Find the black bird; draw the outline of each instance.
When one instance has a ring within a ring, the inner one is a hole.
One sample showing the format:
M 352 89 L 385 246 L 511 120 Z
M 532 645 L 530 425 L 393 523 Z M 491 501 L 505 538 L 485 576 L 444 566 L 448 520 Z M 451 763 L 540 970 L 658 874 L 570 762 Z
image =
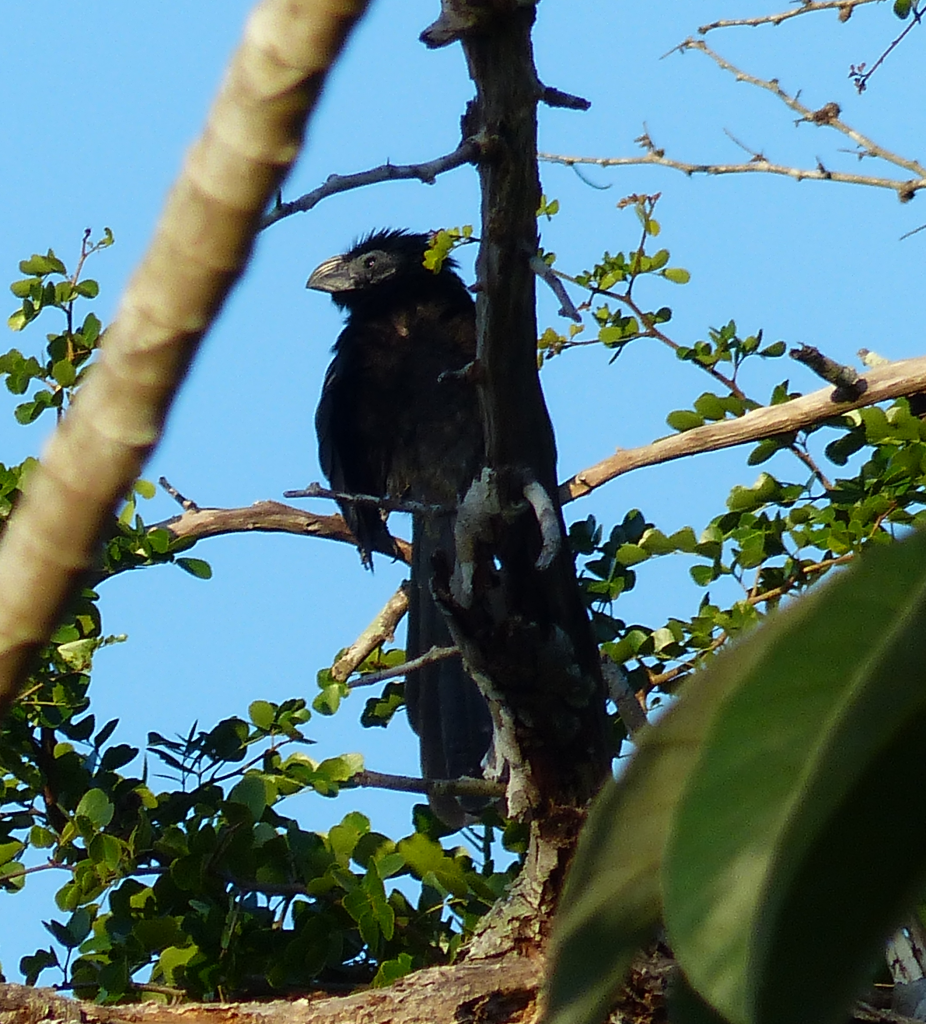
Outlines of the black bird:
M 454 507 L 483 465 L 483 435 L 476 391 L 465 374 L 457 373 L 474 360 L 476 353 L 474 302 L 449 258 L 436 273 L 423 266 L 430 236 L 394 230 L 374 232 L 357 242 L 349 251 L 324 261 L 310 276 L 306 287 L 330 293 L 336 306 L 347 311 L 347 322 L 335 345 L 315 417 L 321 466 L 333 489 Z M 427 778 L 482 777 L 481 763 L 491 742 L 492 726 L 487 704 L 458 659 L 446 659 L 407 674 L 406 699 L 410 723 L 420 739 L 422 773 Z M 441 549 L 453 563 L 453 514 L 414 517 L 407 655 L 411 659 L 436 646 L 452 644 L 447 624 L 429 589 L 432 555 Z M 341 503 L 342 511 L 357 541 L 364 564 L 371 566 L 373 551 L 396 557 L 398 551 L 380 510 L 371 505 Z M 431 802 L 435 811 L 448 825 L 462 825 L 467 808 L 452 797 Z

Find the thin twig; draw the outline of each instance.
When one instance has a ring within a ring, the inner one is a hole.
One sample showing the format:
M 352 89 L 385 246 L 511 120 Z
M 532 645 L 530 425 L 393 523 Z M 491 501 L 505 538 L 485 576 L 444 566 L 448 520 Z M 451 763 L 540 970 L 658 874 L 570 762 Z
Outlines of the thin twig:
M 395 499 L 384 496 L 337 491 L 322 487 L 318 482 L 314 482 L 304 489 L 284 491 L 284 498 L 322 498 L 350 504 L 372 505 L 387 512 L 404 512 L 422 515 L 448 515 L 456 511 L 455 506 L 424 503 L 405 499 Z
M 199 506 L 192 500 L 183 495 L 162 475 L 158 482 L 162 489 L 166 491 L 174 500 L 178 502 L 185 511 L 199 511 Z
M 376 684 L 406 675 L 411 672 L 436 662 L 461 655 L 460 649 L 455 646 L 440 647 L 434 646 L 420 656 L 392 667 L 375 672 L 362 675 L 348 684 L 351 689 Z
M 800 5 L 783 12 L 743 19 L 730 19 L 718 20 L 699 27 L 698 33 L 704 35 L 716 29 L 734 27 L 755 27 L 768 24 L 777 25 L 792 18 L 809 13 L 826 10 L 838 10 L 842 21 L 846 21 L 855 7 L 874 2 L 882 2 L 882 0 L 801 0 Z
M 760 159 L 744 163 L 721 164 L 695 163 L 677 160 L 650 151 L 640 156 L 616 157 L 594 157 L 574 156 L 541 152 L 537 156 L 542 161 L 560 164 L 574 168 L 583 164 L 604 167 L 654 165 L 677 170 L 689 176 L 697 174 L 718 175 L 752 173 L 765 173 L 786 176 L 798 181 L 808 180 L 829 181 L 889 189 L 895 192 L 902 201 L 908 201 L 917 192 L 926 188 L 926 175 L 921 175 L 916 178 L 904 180 L 838 171 L 819 167 L 812 169 L 792 167 Z
M 416 179 L 427 184 L 433 184 L 438 175 L 466 164 L 477 162 L 482 154 L 482 146 L 478 138 L 467 138 L 453 151 L 441 157 L 423 163 L 404 165 L 384 164 L 366 171 L 345 175 L 331 174 L 321 186 L 291 202 L 279 203 L 262 217 L 261 228 L 266 228 L 280 220 L 299 212 L 307 212 L 327 197 L 350 190 L 386 181 Z

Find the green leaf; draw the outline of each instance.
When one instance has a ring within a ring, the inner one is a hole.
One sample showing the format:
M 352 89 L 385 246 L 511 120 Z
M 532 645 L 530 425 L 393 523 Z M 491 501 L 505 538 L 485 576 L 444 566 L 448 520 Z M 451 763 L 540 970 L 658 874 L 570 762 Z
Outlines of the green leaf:
M 248 711 L 251 722 L 257 727 L 266 731 L 270 729 L 273 724 L 276 712 L 276 707 L 268 701 L 262 700 L 255 700 L 249 706 Z
M 143 498 L 149 500 L 154 498 L 157 492 L 153 482 L 140 478 L 133 485 L 133 491 Z
M 66 267 L 54 254 L 53 250 L 49 249 L 46 255 L 33 254 L 29 259 L 19 263 L 20 272 L 27 275 L 42 276 L 51 273 L 66 274 Z
M 715 579 L 715 571 L 712 565 L 697 564 L 689 568 L 689 573 L 693 581 L 699 586 L 706 587 Z
M 410 954 L 402 952 L 397 958 L 382 961 L 371 983 L 372 988 L 382 988 L 387 987 L 400 978 L 409 974 L 413 966 L 413 959 Z
M 551 946 L 551 968 L 546 988 L 549 1014 L 544 1024 L 599 1024 L 606 1018 L 634 955 L 655 931 L 661 917 L 660 870 L 675 811 L 698 754 L 697 744 L 715 710 L 711 703 L 703 699 L 680 716 L 676 704 L 663 715 L 657 726 L 640 735 L 636 753 L 619 783 L 609 781 L 592 804 L 565 887 L 554 924 Z M 698 682 L 709 696 L 712 686 L 700 673 Z
M 689 980 L 703 997 L 733 1022 L 838 1021 L 864 981 L 884 938 L 919 892 L 926 856 L 921 822 L 926 815 L 926 770 L 921 753 L 926 743 L 926 534 L 918 533 L 908 540 L 871 551 L 860 563 L 774 617 L 727 655 L 720 656 L 676 705 L 680 720 L 693 715 L 710 727 L 689 739 L 701 749 L 697 767 L 678 807 L 664 864 L 665 916 L 670 942 Z
M 668 280 L 674 283 L 683 285 L 690 281 L 690 273 L 686 269 L 675 267 L 668 267 L 662 271 L 662 275 Z
M 54 363 L 52 367 L 52 376 L 57 383 L 66 388 L 73 385 L 76 378 L 76 370 L 74 365 L 69 359 L 63 359 Z
M 75 289 L 78 294 L 84 297 L 92 299 L 97 297 L 99 293 L 99 287 L 98 282 L 92 279 L 86 279 L 75 284 Z
M 273 803 L 276 797 L 276 791 L 270 780 L 258 774 L 252 772 L 247 774 L 233 787 L 228 796 L 228 802 L 241 804 L 247 807 L 254 821 L 259 820 L 265 808 Z
M 666 422 L 672 429 L 682 432 L 699 427 L 704 425 L 704 419 L 698 413 L 688 410 L 674 410 L 667 415 Z
M 75 811 L 75 816 L 87 818 L 96 830 L 104 829 L 111 821 L 114 813 L 114 806 L 103 791 L 95 788 L 87 791 L 81 799 Z
M 913 0 L 895 0 L 893 7 L 893 11 L 896 16 L 902 20 L 905 20 L 909 15 L 913 6 Z
M 650 553 L 642 546 L 634 544 L 623 544 L 618 549 L 615 556 L 620 563 L 625 567 L 629 567 L 645 561 L 650 557 Z
M 175 561 L 180 568 L 197 578 L 204 580 L 209 580 L 212 576 L 212 570 L 210 564 L 204 560 L 190 557 L 178 557 Z

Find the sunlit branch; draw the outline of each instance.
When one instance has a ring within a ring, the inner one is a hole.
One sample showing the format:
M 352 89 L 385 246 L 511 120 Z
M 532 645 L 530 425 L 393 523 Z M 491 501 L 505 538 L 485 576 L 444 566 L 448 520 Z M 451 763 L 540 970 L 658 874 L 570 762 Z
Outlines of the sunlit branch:
M 578 473 L 560 486 L 559 498 L 563 504 L 584 496 L 603 484 L 631 471 L 685 457 L 735 446 L 801 430 L 854 409 L 926 390 L 926 356 L 895 362 L 866 371 L 867 390 L 856 400 L 844 402 L 833 402 L 834 387 L 828 387 L 785 403 L 753 410 L 741 417 L 699 427 L 660 439 L 648 445 L 623 450 Z

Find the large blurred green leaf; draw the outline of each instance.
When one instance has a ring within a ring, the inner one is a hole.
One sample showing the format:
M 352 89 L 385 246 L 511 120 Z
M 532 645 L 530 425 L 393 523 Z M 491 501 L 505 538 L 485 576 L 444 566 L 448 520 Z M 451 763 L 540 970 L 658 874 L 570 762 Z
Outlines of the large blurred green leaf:
M 595 1024 L 603 1019 L 634 953 L 651 932 L 662 909 L 672 946 L 694 989 L 732 1021 L 766 1024 L 836 1021 L 864 980 L 867 968 L 923 876 L 926 850 L 926 533 L 871 552 L 854 567 L 776 616 L 693 678 L 674 707 L 640 738 L 637 754 L 620 782 L 608 785 L 593 807 L 563 896 L 554 932 L 548 1023 Z
M 724 678 L 728 696 L 713 722 L 694 776 L 681 801 L 665 862 L 665 914 L 671 945 L 694 987 L 732 1021 L 792 1024 L 838 1020 L 860 986 L 888 931 L 916 892 L 926 860 L 926 535 L 919 533 L 905 541 L 870 553 L 860 564 L 775 619 L 718 662 L 711 676 Z M 691 706 L 701 699 L 700 686 L 690 694 Z

